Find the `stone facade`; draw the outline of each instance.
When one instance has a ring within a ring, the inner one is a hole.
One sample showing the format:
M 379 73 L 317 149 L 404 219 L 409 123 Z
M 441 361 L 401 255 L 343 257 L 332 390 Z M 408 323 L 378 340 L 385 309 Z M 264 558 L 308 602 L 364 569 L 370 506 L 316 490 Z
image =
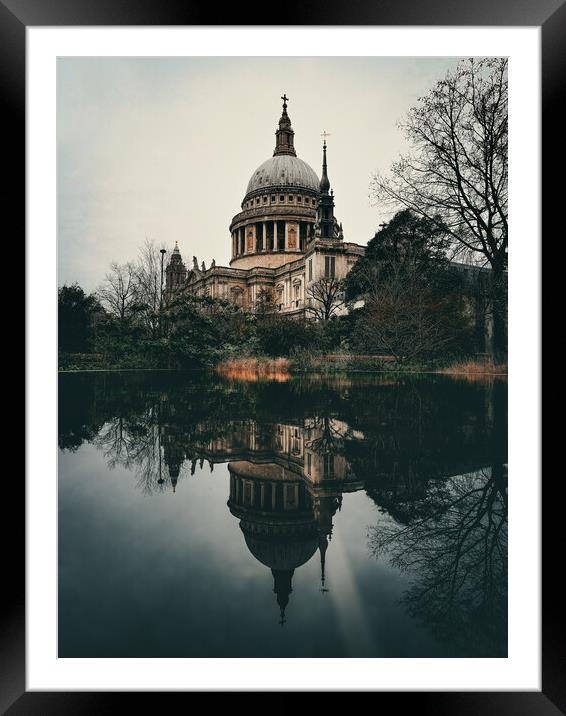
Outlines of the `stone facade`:
M 308 286 L 322 278 L 342 279 L 365 250 L 364 246 L 344 241 L 342 227 L 334 216 L 334 199 L 327 173 L 326 140 L 323 146 L 322 177 L 320 181 L 312 168 L 297 156 L 294 146 L 294 134 L 287 111 L 287 99 L 284 95 L 283 109 L 276 135 L 276 146 L 272 157 L 266 161 L 252 174 L 239 212 L 233 218 L 229 227 L 231 239 L 231 260 L 229 266 L 216 266 L 214 260 L 208 268 L 194 256 L 191 269 L 185 269 L 179 249 L 175 247 L 166 270 L 165 301 L 182 290 L 197 295 L 228 299 L 248 310 L 255 311 L 267 295 L 277 312 L 292 317 L 308 316 Z

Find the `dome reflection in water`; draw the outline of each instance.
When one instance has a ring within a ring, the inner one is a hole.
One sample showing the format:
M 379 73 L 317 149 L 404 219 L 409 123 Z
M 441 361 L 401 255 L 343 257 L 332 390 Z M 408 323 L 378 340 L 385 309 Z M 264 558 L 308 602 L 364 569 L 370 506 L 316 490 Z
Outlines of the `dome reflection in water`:
M 498 380 L 470 384 L 445 377 L 410 378 L 343 377 L 333 381 L 292 380 L 285 383 L 241 383 L 212 376 L 128 373 L 67 375 L 60 378 L 59 575 L 59 656 L 505 656 L 507 652 L 507 585 L 506 382 Z

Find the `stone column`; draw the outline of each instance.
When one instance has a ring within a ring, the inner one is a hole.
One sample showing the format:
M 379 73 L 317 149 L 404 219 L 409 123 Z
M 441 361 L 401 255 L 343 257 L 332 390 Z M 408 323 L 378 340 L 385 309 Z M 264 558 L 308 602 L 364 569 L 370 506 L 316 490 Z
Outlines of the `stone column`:
M 274 220 L 273 225 L 274 223 L 273 241 L 274 251 L 278 251 L 278 227 L 277 220 Z
M 285 236 L 284 251 L 287 251 L 288 249 L 288 223 L 286 220 L 285 225 Z
M 265 220 L 262 225 L 262 251 L 267 251 L 267 223 Z

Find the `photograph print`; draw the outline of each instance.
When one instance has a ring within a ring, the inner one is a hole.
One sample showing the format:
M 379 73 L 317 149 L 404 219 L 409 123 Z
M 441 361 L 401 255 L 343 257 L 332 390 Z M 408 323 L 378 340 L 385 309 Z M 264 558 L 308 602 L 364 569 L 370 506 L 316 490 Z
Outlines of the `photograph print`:
M 293 657 L 506 658 L 508 654 L 507 571 L 507 303 L 508 65 L 505 57 L 58 57 L 57 61 L 58 449 L 58 657 Z

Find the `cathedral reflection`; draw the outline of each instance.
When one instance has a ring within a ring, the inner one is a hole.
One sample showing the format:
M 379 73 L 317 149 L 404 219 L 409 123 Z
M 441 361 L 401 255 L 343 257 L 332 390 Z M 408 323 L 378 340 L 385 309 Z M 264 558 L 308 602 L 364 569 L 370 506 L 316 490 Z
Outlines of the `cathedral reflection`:
M 230 422 L 221 436 L 199 440 L 199 434 L 206 434 L 210 428 L 206 425 L 196 425 L 190 444 L 183 445 L 182 436 L 174 426 L 161 426 L 164 464 L 168 471 L 171 488 L 175 490 L 183 464 L 187 462 L 187 471 L 194 475 L 197 463 L 202 468 L 206 460 L 212 470 L 214 463 L 227 462 L 230 476 L 228 507 L 232 515 L 237 518 L 248 550 L 262 564 L 271 570 L 276 597 L 280 610 L 280 624 L 285 623 L 285 611 L 291 593 L 294 572 L 319 552 L 321 589 L 326 592 L 325 569 L 326 553 L 332 533 L 334 515 L 341 505 L 343 492 L 362 489 L 364 484 L 355 478 L 346 459 L 339 451 L 341 436 L 348 431 L 348 426 L 341 421 L 329 418 L 321 420 L 314 418 L 305 421 L 304 425 L 278 423 L 263 425 L 251 420 Z
M 134 474 L 136 487 L 145 495 L 181 493 L 184 480 L 205 478 L 222 462 L 220 496 L 227 501 L 226 520 L 241 532 L 241 559 L 255 559 L 273 588 L 271 618 L 284 624 L 292 610 L 298 575 L 310 575 L 307 589 L 343 593 L 342 574 L 332 579 L 333 554 L 355 522 L 347 499 L 343 515 L 338 516 L 344 494 L 362 491 L 377 507 L 376 520 L 356 532 L 361 553 L 408 576 L 400 602 L 409 616 L 424 624 L 456 654 L 506 655 L 507 636 L 507 385 L 501 382 L 463 383 L 447 379 L 339 378 L 330 384 L 306 380 L 280 384 L 237 384 L 219 379 L 166 375 L 155 376 L 110 374 L 73 376 L 62 379 L 59 409 L 59 447 L 73 453 L 89 442 L 102 454 L 109 469 L 119 465 L 126 480 Z M 331 540 L 337 519 L 341 533 Z
M 488 443 L 476 424 L 470 430 L 462 431 L 462 441 L 472 437 L 474 449 L 456 450 L 453 455 L 435 442 L 425 440 L 431 455 L 421 454 L 419 447 L 407 450 L 398 443 L 400 434 L 382 426 L 379 438 L 366 436 L 361 430 L 353 428 L 344 420 L 325 414 L 281 422 L 268 422 L 252 419 L 228 420 L 207 420 L 191 423 L 179 418 L 173 401 L 165 400 L 160 409 L 159 452 L 163 454 L 163 465 L 168 474 L 170 489 L 175 491 L 182 476 L 192 475 L 207 463 L 211 471 L 215 463 L 227 463 L 230 478 L 228 508 L 239 523 L 247 549 L 255 559 L 271 571 L 281 624 L 286 622 L 285 611 L 292 593 L 294 573 L 318 554 L 322 592 L 327 591 L 325 583 L 325 566 L 335 515 L 341 506 L 343 493 L 365 490 L 381 509 L 386 509 L 400 525 L 425 515 L 428 494 L 432 491 L 451 489 L 444 478 L 474 470 L 486 464 L 486 457 L 480 446 Z
M 59 444 L 62 449 L 76 451 L 84 441 L 92 442 L 104 455 L 109 468 L 119 464 L 136 474 L 138 488 L 147 494 L 179 491 L 184 479 L 226 463 L 230 480 L 226 487 L 228 517 L 237 520 L 248 552 L 271 574 L 282 625 L 298 571 L 311 560 L 317 560 L 321 592 L 333 585 L 325 583 L 325 562 L 332 563 L 332 531 L 344 494 L 363 491 L 388 518 L 387 526 L 369 527 L 366 550 L 419 577 L 407 595 L 406 608 L 417 617 L 422 614 L 441 631 L 466 641 L 479 633 L 473 614 L 496 614 L 499 631 L 485 642 L 494 643 L 505 628 L 505 594 L 507 495 L 506 384 L 464 385 L 450 381 L 430 382 L 381 380 L 377 385 L 344 381 L 321 390 L 318 384 L 232 386 L 229 382 L 191 381 L 160 385 L 155 378 L 144 384 L 142 377 L 96 376 L 73 381 L 60 400 Z

